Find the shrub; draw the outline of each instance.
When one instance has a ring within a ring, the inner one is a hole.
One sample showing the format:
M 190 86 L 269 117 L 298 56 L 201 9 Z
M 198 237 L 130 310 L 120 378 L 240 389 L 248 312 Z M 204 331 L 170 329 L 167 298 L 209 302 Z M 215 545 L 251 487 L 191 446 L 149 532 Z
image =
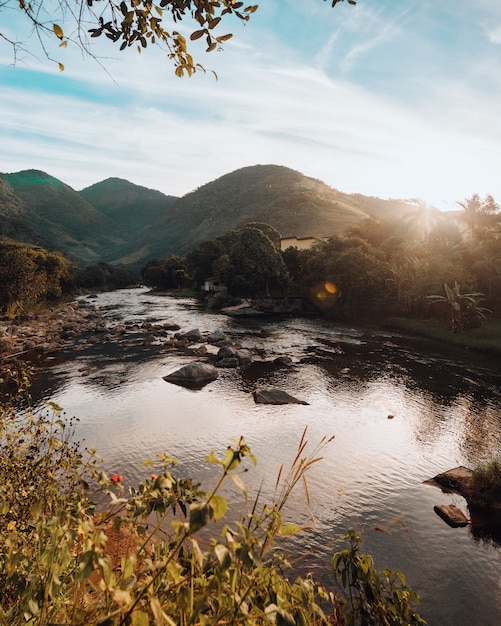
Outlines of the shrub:
M 175 475 L 176 460 L 165 455 L 144 463 L 155 470 L 138 485 L 125 490 L 121 474 L 107 475 L 94 450 L 90 450 L 86 461 L 71 438 L 72 422 L 62 419 L 60 408 L 51 403 L 46 411 L 33 414 L 3 407 L 0 412 L 1 461 L 0 466 L 0 624 L 12 626 L 100 625 L 105 626 L 270 624 L 283 625 L 351 624 L 354 613 L 341 614 L 341 598 L 308 576 L 296 579 L 284 553 L 276 548 L 279 541 L 302 530 L 298 525 L 284 522 L 282 510 L 296 484 L 305 483 L 307 471 L 319 460 L 326 438 L 309 454 L 304 431 L 296 457 L 288 471 L 281 469 L 277 481 L 277 497 L 271 504 L 262 504 L 260 491 L 239 521 L 223 523 L 229 505 L 220 490 L 229 479 L 248 500 L 241 474 L 257 461 L 242 437 L 227 449 L 222 459 L 212 451 L 206 461 L 219 467 L 219 478 L 214 488 L 205 492 L 198 483 Z M 358 543 L 352 542 L 352 549 L 335 558 L 335 570 L 358 594 L 369 584 L 375 599 L 374 610 L 358 614 L 378 616 L 384 605 L 386 622 L 361 622 L 401 624 L 413 615 L 409 603 L 417 598 L 387 576 L 384 586 L 369 557 L 358 554 Z M 219 522 L 221 534 L 211 538 L 207 527 L 212 521 Z M 381 602 L 382 588 L 395 592 Z M 346 579 L 343 570 L 359 573 Z M 365 591 L 364 602 L 374 602 Z
M 472 479 L 472 486 L 476 489 L 483 489 L 501 485 L 501 458 L 493 458 L 491 461 L 477 465 L 473 470 Z

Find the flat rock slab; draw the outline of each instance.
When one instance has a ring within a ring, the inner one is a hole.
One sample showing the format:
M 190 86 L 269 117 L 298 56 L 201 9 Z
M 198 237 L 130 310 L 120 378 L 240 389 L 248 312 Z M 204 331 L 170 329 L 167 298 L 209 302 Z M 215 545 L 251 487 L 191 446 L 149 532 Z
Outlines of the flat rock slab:
M 262 404 L 282 405 L 287 404 L 295 404 L 308 405 L 309 403 L 303 400 L 298 399 L 281 390 L 275 389 L 265 389 L 261 390 L 256 390 L 253 395 L 255 403 Z
M 462 511 L 454 505 L 435 505 L 434 510 L 449 526 L 454 527 L 463 527 L 468 525 L 469 521 Z
M 465 491 L 467 492 L 471 487 L 472 476 L 473 474 L 472 470 L 464 466 L 460 466 L 434 476 L 432 480 L 440 485 L 440 486 L 463 495 Z
M 200 388 L 218 378 L 219 374 L 218 370 L 212 365 L 198 361 L 195 361 L 162 378 L 166 381 L 175 384 L 187 387 L 195 387 Z

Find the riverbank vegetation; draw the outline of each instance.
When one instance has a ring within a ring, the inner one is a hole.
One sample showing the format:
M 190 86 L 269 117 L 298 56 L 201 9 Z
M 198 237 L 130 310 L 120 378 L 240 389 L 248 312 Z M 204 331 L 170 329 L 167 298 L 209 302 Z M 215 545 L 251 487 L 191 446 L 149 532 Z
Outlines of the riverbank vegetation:
M 472 476 L 472 484 L 475 489 L 492 489 L 496 488 L 501 493 L 501 458 L 498 457 L 490 460 L 489 462 L 479 464 L 473 469 Z
M 154 288 L 164 289 L 193 283 L 200 291 L 208 278 L 224 286 L 229 297 L 291 299 L 301 302 L 302 312 L 346 321 L 380 321 L 387 318 L 402 318 L 408 320 L 438 320 L 454 334 L 479 328 L 484 319 L 501 316 L 501 212 L 490 195 L 483 200 L 475 195 L 459 204 L 463 208 L 451 216 L 437 211 L 417 201 L 410 208 L 406 219 L 369 219 L 346 230 L 345 234 L 318 239 L 307 249 L 292 247 L 281 250 L 280 233 L 267 224 L 251 223 L 202 243 L 184 257 L 178 256 L 151 261 L 142 270 L 143 282 Z
M 160 292 L 174 290 L 199 294 L 212 310 L 237 303 L 241 298 L 266 300 L 266 312 L 281 311 L 281 302 L 294 303 L 286 310 L 353 323 L 380 323 L 470 348 L 501 352 L 497 320 L 501 317 L 501 214 L 498 206 L 490 196 L 483 200 L 475 195 L 459 205 L 463 208 L 451 217 L 416 202 L 406 219 L 370 219 L 347 229 L 346 234 L 317 239 L 307 250 L 291 247 L 281 250 L 281 234 L 269 224 L 251 223 L 204 242 L 184 256 L 175 255 L 150 260 L 141 270 L 141 282 Z M 100 291 L 130 286 L 140 279 L 129 270 L 102 262 L 78 269 L 58 254 L 4 240 L 0 244 L 0 272 L 4 288 L 0 297 L 0 313 L 10 317 L 42 307 L 52 306 L 83 291 Z M 208 280 L 220 287 L 216 292 L 207 286 Z
M 68 261 L 58 252 L 49 252 L 40 247 L 26 246 L 7 239 L 0 241 L 0 283 L 2 287 L 0 294 L 0 314 L 12 318 L 18 315 L 48 309 L 70 299 L 83 290 L 111 290 L 137 284 L 138 277 L 128 269 L 113 267 L 103 262 L 85 267 L 76 267 Z
M 0 435 L 0 624 L 41 626 L 58 624 L 115 626 L 172 625 L 275 624 L 290 625 L 383 623 L 393 625 L 424 623 L 414 609 L 418 596 L 407 587 L 403 574 L 376 569 L 372 557 L 360 553 L 360 538 L 352 530 L 344 537 L 349 546 L 333 556 L 332 589 L 308 576 L 298 577 L 289 563 L 286 538 L 306 530 L 287 520 L 286 503 L 293 490 L 305 485 L 309 469 L 321 460 L 322 448 L 330 443 L 325 439 L 311 449 L 303 432 L 292 467 L 282 469 L 277 479 L 275 498 L 264 503 L 260 490 L 252 502 L 242 479 L 257 461 L 241 437 L 220 456 L 211 451 L 206 461 L 220 470 L 215 486 L 207 490 L 176 472 L 176 460 L 164 455 L 144 463 L 145 478 L 137 485 L 126 486 L 128 480 L 118 472 L 109 475 L 94 450 L 84 454 L 73 440 L 73 422 L 66 420 L 60 408 L 50 402 L 46 412 L 17 411 L 14 406 L 23 404 L 29 373 L 9 368 L 1 374 Z M 228 481 L 241 492 L 243 514 L 230 510 L 222 489 Z

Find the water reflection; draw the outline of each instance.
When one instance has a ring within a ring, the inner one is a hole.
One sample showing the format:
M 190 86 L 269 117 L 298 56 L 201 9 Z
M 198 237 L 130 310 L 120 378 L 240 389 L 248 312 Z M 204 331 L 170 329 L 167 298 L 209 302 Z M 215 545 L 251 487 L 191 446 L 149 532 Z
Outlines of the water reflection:
M 209 483 L 216 478 L 204 461 L 211 448 L 222 454 L 230 439 L 244 435 L 260 462 L 246 479 L 253 494 L 263 482 L 263 495 L 273 497 L 274 481 L 280 465 L 292 460 L 305 425 L 312 444 L 325 436 L 336 435 L 308 480 L 316 528 L 288 544 L 296 554 L 313 553 L 301 561 L 304 566 L 328 576 L 331 554 L 341 546 L 340 537 L 352 526 L 364 531 L 364 549 L 373 554 L 378 566 L 402 570 L 421 596 L 421 612 L 431 625 L 496 624 L 501 616 L 499 535 L 489 529 L 480 531 L 476 520 L 470 528 L 451 530 L 433 513 L 433 505 L 453 502 L 466 511 L 464 500 L 423 484 L 423 480 L 458 465 L 472 465 L 501 450 L 501 362 L 478 355 L 465 355 L 456 351 L 438 352 L 436 346 L 415 338 L 331 325 L 311 320 L 236 320 L 200 312 L 195 301 L 158 297 L 139 290 L 100 295 L 96 301 L 112 320 L 179 324 L 183 332 L 198 327 L 203 334 L 222 329 L 232 342 L 254 352 L 254 363 L 242 370 L 221 370 L 219 379 L 196 392 L 167 383 L 161 378 L 194 358 L 172 350 L 166 340 L 148 347 L 128 334 L 125 341 L 101 342 L 72 353 L 57 355 L 38 380 L 33 395 L 41 400 L 52 399 L 79 418 L 78 436 L 103 455 L 111 471 L 120 471 L 131 483 L 142 478 L 140 461 L 164 451 L 183 460 L 178 472 Z M 251 391 L 258 387 L 277 387 L 307 401 L 309 405 L 266 406 L 254 404 Z M 311 524 L 305 495 L 297 492 L 290 503 L 289 518 Z M 275 357 L 291 356 L 291 366 L 276 365 Z M 240 504 L 239 494 L 230 495 Z

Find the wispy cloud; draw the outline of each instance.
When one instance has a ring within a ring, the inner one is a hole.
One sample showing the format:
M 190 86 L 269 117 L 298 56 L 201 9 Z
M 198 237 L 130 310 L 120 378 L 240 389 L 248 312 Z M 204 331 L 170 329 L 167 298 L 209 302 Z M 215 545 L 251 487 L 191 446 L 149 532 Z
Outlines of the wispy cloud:
M 118 59 L 108 58 L 105 63 L 114 80 L 75 50 L 66 51 L 66 71 L 61 75 L 45 64 L 40 72 L 18 68 L 0 71 L 3 84 L 0 103 L 0 172 L 32 168 L 44 170 L 79 189 L 114 175 L 179 196 L 234 169 L 257 163 L 275 163 L 291 167 L 342 190 L 384 197 L 421 197 L 429 203 L 447 207 L 476 192 L 501 198 L 501 175 L 498 157 L 501 147 L 497 108 L 500 88 L 496 62 L 478 47 L 479 58 L 464 62 L 443 72 L 455 52 L 454 40 L 444 56 L 443 43 L 429 41 L 423 4 L 419 4 L 419 21 L 411 8 L 385 16 L 382 10 L 336 13 L 341 17 L 328 23 L 303 9 L 276 25 L 277 6 L 272 3 L 256 22 L 240 30 L 222 53 L 210 53 L 202 62 L 220 75 L 217 82 L 210 73 L 180 80 L 174 77 L 164 54 L 157 52 L 138 55 L 133 50 Z M 405 63 L 397 63 L 410 23 L 414 27 L 412 45 L 405 49 Z M 310 41 L 302 48 L 295 29 L 299 22 Z M 329 3 L 309 0 L 307 5 L 322 13 Z M 432 43 L 439 62 L 431 67 L 426 65 Z M 109 52 L 99 42 L 95 51 L 104 58 Z M 367 65 L 381 74 L 363 75 Z M 444 0 L 445 5 L 452 11 L 452 0 Z

